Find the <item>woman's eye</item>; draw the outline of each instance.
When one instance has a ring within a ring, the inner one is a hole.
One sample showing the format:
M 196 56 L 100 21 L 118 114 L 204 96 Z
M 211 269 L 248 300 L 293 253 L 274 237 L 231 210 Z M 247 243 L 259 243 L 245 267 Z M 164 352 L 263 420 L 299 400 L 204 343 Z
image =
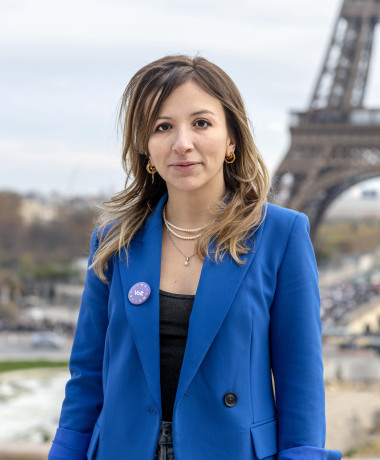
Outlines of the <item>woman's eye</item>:
M 164 131 L 168 131 L 166 130 L 170 129 L 170 125 L 166 123 L 163 123 L 161 124 L 156 127 L 156 131 L 162 132 Z
M 195 125 L 201 128 L 208 128 L 206 127 L 211 126 L 211 123 L 209 121 L 202 119 L 198 120 L 197 120 L 195 124 L 197 124 Z

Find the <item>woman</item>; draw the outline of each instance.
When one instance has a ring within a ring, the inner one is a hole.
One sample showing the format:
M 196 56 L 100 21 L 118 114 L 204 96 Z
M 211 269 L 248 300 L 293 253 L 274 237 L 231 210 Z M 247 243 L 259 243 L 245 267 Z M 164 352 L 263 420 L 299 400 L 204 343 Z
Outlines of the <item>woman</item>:
M 340 459 L 342 453 L 324 449 L 325 431 L 324 392 L 317 266 L 309 236 L 309 221 L 305 215 L 266 203 L 270 180 L 266 168 L 254 144 L 243 102 L 235 85 L 220 68 L 201 57 L 193 58 L 180 55 L 164 57 L 140 69 L 128 84 L 122 100 L 123 138 L 123 165 L 127 175 L 126 188 L 111 200 L 92 236 L 89 266 L 70 362 L 71 378 L 67 384 L 59 425 L 48 459 L 114 459 L 207 460 L 251 460 L 269 457 L 283 459 Z

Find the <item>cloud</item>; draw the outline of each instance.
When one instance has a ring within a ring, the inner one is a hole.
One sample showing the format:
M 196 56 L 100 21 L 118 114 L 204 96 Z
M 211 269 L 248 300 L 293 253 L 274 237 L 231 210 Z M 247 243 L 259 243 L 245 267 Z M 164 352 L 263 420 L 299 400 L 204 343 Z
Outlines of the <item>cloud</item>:
M 47 192 L 54 190 L 64 191 L 66 193 L 97 193 L 101 190 L 115 191 L 123 188 L 124 180 L 124 175 L 121 165 L 120 156 L 116 149 L 108 148 L 100 148 L 95 146 L 79 147 L 75 145 L 43 141 L 27 142 L 14 139 L 1 139 L 0 144 L 0 149 L 2 161 L 2 167 L 0 171 L 0 187 L 24 191 L 37 190 Z
M 333 14 L 330 1 L 321 0 L 314 10 L 299 0 L 293 0 L 291 4 L 277 0 L 259 3 L 243 0 L 232 2 L 225 0 L 183 2 L 169 1 L 163 3 L 150 0 L 121 2 L 117 1 L 95 0 L 52 2 L 48 0 L 20 1 L 9 0 L 4 2 L 3 10 L 0 21 L 0 43 L 15 43 L 44 44 L 53 43 L 67 45 L 77 44 L 97 46 L 143 46 L 148 44 L 154 46 L 158 43 L 181 48 L 190 44 L 195 49 L 229 50 L 241 55 L 248 51 L 254 54 L 279 47 L 289 40 L 295 43 L 307 32 L 319 31 L 328 26 Z

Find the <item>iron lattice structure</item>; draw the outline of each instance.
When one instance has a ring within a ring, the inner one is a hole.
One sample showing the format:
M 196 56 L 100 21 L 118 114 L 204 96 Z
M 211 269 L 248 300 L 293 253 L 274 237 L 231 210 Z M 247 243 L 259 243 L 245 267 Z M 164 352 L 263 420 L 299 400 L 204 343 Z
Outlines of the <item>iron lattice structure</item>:
M 316 85 L 307 112 L 292 112 L 290 131 L 291 135 L 291 144 L 289 150 L 277 170 L 273 178 L 274 203 L 298 210 L 307 214 L 311 225 L 311 237 L 313 238 L 327 208 L 340 194 L 350 187 L 362 181 L 380 176 L 380 109 L 365 109 L 363 103 L 370 62 L 375 27 L 380 20 L 380 0 L 343 0 L 342 4 Z

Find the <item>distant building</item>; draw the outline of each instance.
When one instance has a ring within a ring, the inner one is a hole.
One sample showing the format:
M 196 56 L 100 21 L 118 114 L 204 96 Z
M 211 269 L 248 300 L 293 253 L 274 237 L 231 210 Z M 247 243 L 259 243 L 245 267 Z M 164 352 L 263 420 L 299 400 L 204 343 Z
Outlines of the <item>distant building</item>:
M 55 205 L 46 201 L 40 198 L 42 197 L 32 196 L 22 198 L 20 212 L 23 219 L 25 223 L 29 224 L 37 220 L 46 222 L 54 220 L 56 218 L 58 209 Z
M 68 207 L 72 209 L 81 210 L 92 209 L 108 198 L 102 197 L 68 196 L 56 194 L 46 195 L 35 192 L 30 192 L 22 196 L 20 213 L 25 223 L 29 224 L 35 221 L 39 221 L 48 222 L 54 220 L 58 215 L 60 207 Z

